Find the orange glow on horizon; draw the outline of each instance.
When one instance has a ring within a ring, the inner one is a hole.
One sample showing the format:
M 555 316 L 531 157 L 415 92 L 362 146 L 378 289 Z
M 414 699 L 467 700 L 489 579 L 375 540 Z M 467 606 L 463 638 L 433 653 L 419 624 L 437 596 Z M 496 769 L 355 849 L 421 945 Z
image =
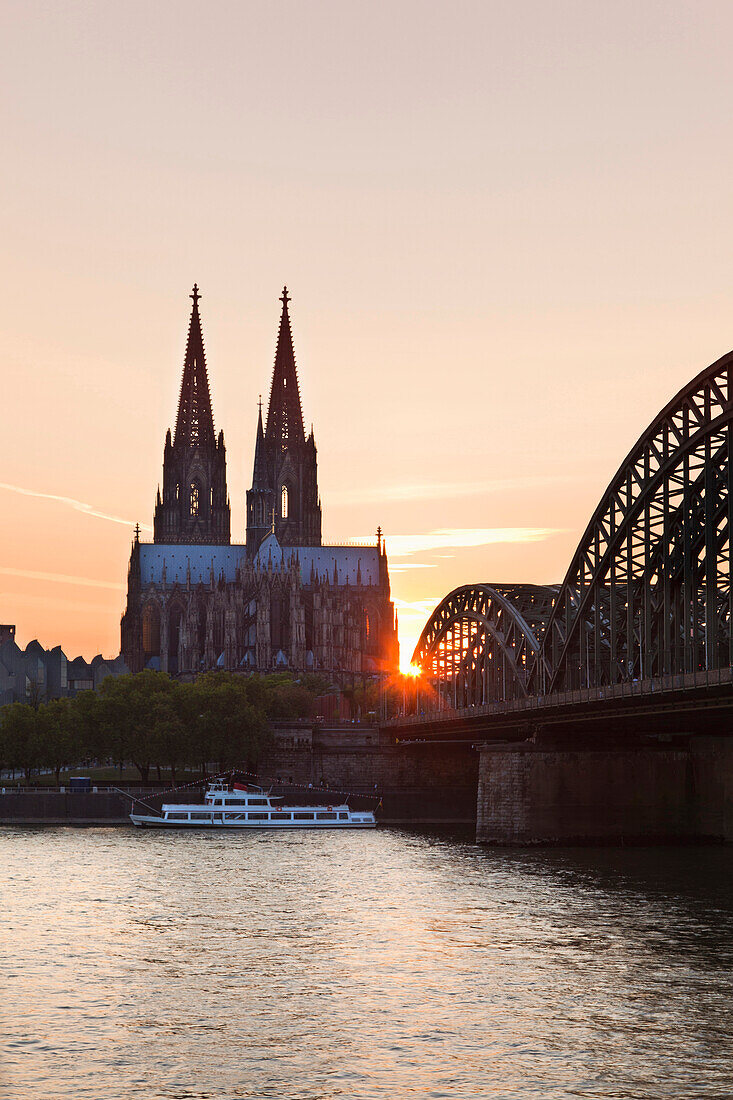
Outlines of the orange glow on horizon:
M 420 666 L 411 662 L 406 665 L 401 665 L 400 671 L 403 676 L 413 679 L 416 679 L 422 676 L 422 670 Z
M 21 89 L 5 122 L 13 166 L 3 192 L 5 275 L 0 303 L 4 412 L 0 454 L 0 623 L 16 624 L 18 644 L 61 645 L 69 658 L 117 655 L 134 523 L 150 530 L 167 429 L 175 423 L 194 280 L 200 286 L 203 334 L 216 430 L 225 432 L 233 543 L 244 541 L 246 493 L 251 484 L 259 395 L 270 387 L 283 283 L 287 282 L 303 412 L 317 442 L 324 542 L 385 536 L 405 676 L 425 622 L 449 590 L 468 583 L 561 583 L 584 528 L 628 449 L 677 390 L 730 347 L 729 103 L 724 93 L 733 8 L 679 5 L 664 19 L 655 6 L 573 5 L 470 5 L 470 20 L 410 1 L 397 5 L 340 5 L 337 21 L 328 5 L 272 5 L 224 4 L 203 27 L 197 5 L 161 0 L 155 5 L 43 5 L 5 4 L 5 83 Z M 210 76 L 202 95 L 182 57 Z M 242 66 L 241 41 L 257 42 Z

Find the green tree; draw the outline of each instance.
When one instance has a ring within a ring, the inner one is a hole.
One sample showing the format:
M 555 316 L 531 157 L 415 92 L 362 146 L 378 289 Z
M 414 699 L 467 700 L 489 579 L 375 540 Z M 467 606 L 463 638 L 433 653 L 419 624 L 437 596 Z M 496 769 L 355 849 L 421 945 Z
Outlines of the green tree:
M 207 721 L 205 711 L 207 699 L 199 681 L 180 685 L 180 691 L 176 698 L 176 709 L 181 731 L 181 745 L 182 757 L 187 765 L 200 771 L 202 778 L 206 777 L 208 762 L 214 760 L 211 724 Z
M 246 763 L 254 767 L 260 754 L 271 738 L 264 706 L 255 704 L 250 700 L 251 689 L 246 678 L 227 672 L 206 673 L 191 685 L 186 685 L 189 695 L 187 705 L 188 713 L 192 720 L 189 726 L 188 739 L 193 751 L 195 761 L 205 774 L 207 761 L 216 761 L 222 770 Z
M 79 765 L 83 760 L 93 761 L 102 764 L 112 757 L 111 739 L 106 729 L 102 727 L 100 701 L 96 691 L 88 690 L 79 693 L 69 700 L 69 713 L 78 743 L 77 758 L 74 763 Z M 118 759 L 114 763 L 121 763 Z
M 40 766 L 52 768 L 57 786 L 59 783 L 61 770 L 79 763 L 82 755 L 82 742 L 74 716 L 70 700 L 58 699 L 42 705 L 38 708 L 37 717 L 36 735 L 38 739 L 38 754 Z
M 3 707 L 2 720 L 3 739 L 5 747 L 4 754 L 11 769 L 23 771 L 27 783 L 30 782 L 32 770 L 40 766 L 40 751 L 41 739 L 40 732 L 39 711 L 28 705 L 16 702 Z
M 168 695 L 159 697 L 154 708 L 151 734 L 153 743 L 152 752 L 158 771 L 158 779 L 161 780 L 161 765 L 170 768 L 172 785 L 176 785 L 176 772 L 188 761 L 189 747 L 186 737 L 185 712 L 181 702 L 185 693 L 184 685 L 174 684 L 174 690 Z
M 293 720 L 312 717 L 315 712 L 315 696 L 302 682 L 295 680 L 289 673 L 271 674 L 263 679 L 265 691 L 265 708 L 268 718 L 278 720 Z
M 147 784 L 151 765 L 155 763 L 160 747 L 155 734 L 165 720 L 166 708 L 170 708 L 176 685 L 165 673 L 145 670 L 139 673 L 107 678 L 103 681 L 99 693 L 100 727 L 106 735 L 115 758 L 123 762 L 128 760 L 137 768 L 142 782 Z

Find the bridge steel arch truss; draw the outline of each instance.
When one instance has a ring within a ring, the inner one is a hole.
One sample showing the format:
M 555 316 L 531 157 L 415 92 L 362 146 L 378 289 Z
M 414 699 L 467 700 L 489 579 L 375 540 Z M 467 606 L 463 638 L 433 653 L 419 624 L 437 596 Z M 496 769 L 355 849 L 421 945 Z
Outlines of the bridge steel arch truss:
M 582 537 L 561 587 L 470 585 L 455 589 L 438 605 L 424 629 L 413 658 L 447 701 L 456 707 L 693 671 L 733 666 L 733 594 L 730 541 L 733 524 L 733 351 L 696 376 L 658 415 L 623 462 L 603 496 Z
M 542 646 L 544 661 L 533 668 L 529 683 L 535 692 L 562 690 L 727 666 L 733 662 L 733 638 L 731 634 L 731 445 L 733 429 L 733 356 L 732 352 L 695 377 L 658 415 L 619 468 L 591 519 L 572 560 L 549 619 Z
M 529 585 L 498 586 L 475 584 L 455 589 L 435 608 L 423 631 L 413 656 L 413 662 L 419 665 L 437 693 L 437 704 L 455 707 L 479 705 L 498 699 L 527 697 L 529 672 L 540 657 L 540 640 L 557 588 Z

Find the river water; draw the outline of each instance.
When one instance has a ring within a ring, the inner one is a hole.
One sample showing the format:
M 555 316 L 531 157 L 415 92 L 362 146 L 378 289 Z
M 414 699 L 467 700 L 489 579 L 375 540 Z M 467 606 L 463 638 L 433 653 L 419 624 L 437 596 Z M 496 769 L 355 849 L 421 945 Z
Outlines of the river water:
M 329 1098 L 641 1098 L 731 1097 L 733 1093 L 733 849 L 665 849 L 485 850 L 460 837 L 404 832 L 265 834 L 156 833 L 125 829 L 0 829 L 2 965 L 0 1094 L 18 1100 L 139 1098 L 325 1100 Z

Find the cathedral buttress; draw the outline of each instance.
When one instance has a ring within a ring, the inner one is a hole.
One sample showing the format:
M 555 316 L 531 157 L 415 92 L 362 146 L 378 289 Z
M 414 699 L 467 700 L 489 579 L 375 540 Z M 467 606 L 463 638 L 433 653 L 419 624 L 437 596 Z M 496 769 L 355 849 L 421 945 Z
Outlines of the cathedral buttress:
M 196 284 L 190 297 L 193 301 L 174 438 L 168 429 L 164 451 L 162 496 L 159 489 L 154 516 L 154 541 L 158 543 L 191 544 L 230 544 L 230 511 L 226 481 L 226 451 L 222 431 L 216 439 L 198 304 L 200 295 Z

